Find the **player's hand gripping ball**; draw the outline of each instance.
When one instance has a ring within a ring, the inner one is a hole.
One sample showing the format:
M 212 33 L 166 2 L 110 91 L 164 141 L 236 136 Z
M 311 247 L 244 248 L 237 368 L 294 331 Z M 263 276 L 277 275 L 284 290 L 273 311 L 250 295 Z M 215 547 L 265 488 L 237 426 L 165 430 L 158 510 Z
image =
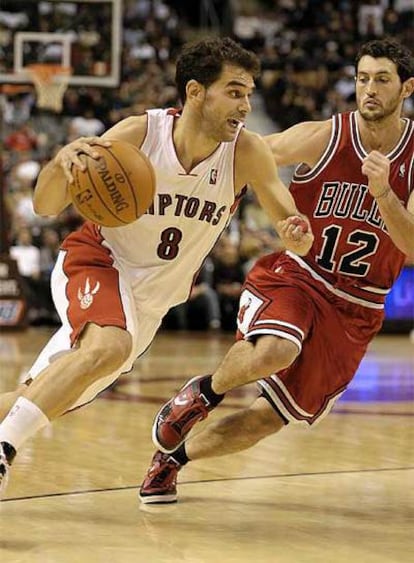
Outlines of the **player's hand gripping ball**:
M 301 229 L 303 233 L 307 233 L 309 231 L 309 227 L 307 222 L 302 218 L 297 216 L 292 217 L 288 218 L 289 224 L 294 225 L 301 228 Z
M 105 227 L 116 227 L 128 225 L 144 214 L 152 203 L 156 184 L 155 173 L 149 160 L 145 154 L 132 144 L 118 140 L 110 140 L 111 146 L 106 147 L 98 145 L 94 145 L 94 152 L 99 153 L 99 158 L 95 159 L 86 155 L 82 156 L 86 165 L 85 171 L 78 167 L 73 167 L 72 172 L 74 180 L 69 186 L 73 204 L 83 217 Z
M 314 236 L 311 230 L 308 220 L 303 217 L 295 216 L 289 216 L 289 217 L 278 222 L 278 232 L 282 242 L 287 250 L 291 251 L 298 255 L 303 256 L 307 254 L 311 248 L 314 241 Z

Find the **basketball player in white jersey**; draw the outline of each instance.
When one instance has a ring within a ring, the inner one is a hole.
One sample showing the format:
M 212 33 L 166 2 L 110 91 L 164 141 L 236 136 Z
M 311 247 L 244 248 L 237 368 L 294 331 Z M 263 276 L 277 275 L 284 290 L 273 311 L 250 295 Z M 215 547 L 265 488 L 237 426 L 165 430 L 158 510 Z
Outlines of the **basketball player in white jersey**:
M 240 299 L 237 340 L 213 375 L 194 378 L 160 409 L 153 426 L 153 441 L 158 448 L 139 492 L 143 503 L 175 502 L 177 498 L 176 484 L 178 471 L 189 461 L 241 451 L 290 424 L 312 425 L 324 418 L 352 379 L 369 344 L 381 327 L 384 316 L 384 300 L 408 257 L 414 259 L 414 121 L 402 117 L 403 102 L 414 93 L 414 58 L 409 50 L 393 40 L 375 40 L 362 46 L 356 60 L 356 89 L 357 111 L 335 115 L 328 121 L 303 123 L 266 138 L 279 165 L 300 163 L 295 172 L 290 188 L 299 209 L 309 217 L 315 240 L 309 253 L 304 258 L 288 251 L 268 255 L 258 260 L 249 273 Z M 262 394 L 250 407 L 218 420 L 185 441 L 191 428 L 217 405 L 230 389 L 257 380 Z
M 104 144 L 118 138 L 136 145 L 149 157 L 155 169 L 157 185 L 153 205 L 144 216 L 132 224 L 121 228 L 101 228 L 87 221 L 79 231 L 69 235 L 63 243 L 52 277 L 52 292 L 63 325 L 43 349 L 27 375 L 26 381 L 17 391 L 3 396 L 0 405 L 0 487 L 5 488 L 9 467 L 17 451 L 28 438 L 62 414 L 87 403 L 132 367 L 134 360 L 147 349 L 168 309 L 187 299 L 193 280 L 203 261 L 228 223 L 247 184 L 254 189 L 259 200 L 269 214 L 285 245 L 301 256 L 309 251 L 313 238 L 310 231 L 297 224 L 298 214 L 293 198 L 278 177 L 270 150 L 262 138 L 244 129 L 243 124 L 250 110 L 250 99 L 259 70 L 257 58 L 229 39 L 209 39 L 186 48 L 177 62 L 176 77 L 178 90 L 184 104 L 182 110 L 150 110 L 143 116 L 130 117 L 116 125 L 99 138 L 80 138 L 63 147 L 39 175 L 34 197 L 34 209 L 41 215 L 57 215 L 71 203 L 67 183 L 72 180 L 72 167 L 84 168 L 80 157 L 82 153 L 95 157 L 94 144 Z

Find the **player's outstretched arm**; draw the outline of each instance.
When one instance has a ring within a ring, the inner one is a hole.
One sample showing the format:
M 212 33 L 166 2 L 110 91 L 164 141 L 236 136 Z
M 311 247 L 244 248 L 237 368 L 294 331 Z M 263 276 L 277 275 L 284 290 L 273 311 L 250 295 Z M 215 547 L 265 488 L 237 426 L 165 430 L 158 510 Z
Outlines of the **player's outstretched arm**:
M 265 136 L 264 140 L 269 145 L 275 161 L 278 166 L 286 166 L 298 164 L 303 162 L 312 167 L 319 161 L 329 142 L 331 134 L 332 124 L 331 120 L 325 121 L 305 122 L 294 125 L 282 132 Z
M 299 219 L 301 215 L 295 204 L 293 197 L 280 178 L 270 149 L 262 137 L 253 133 L 244 131 L 240 139 L 236 160 L 237 171 L 236 178 L 238 182 L 243 178 L 245 184 L 249 184 L 255 192 L 259 202 L 266 211 L 286 248 L 300 255 L 308 254 L 313 242 L 313 237 L 308 221 Z M 290 217 L 295 217 L 295 224 L 286 225 L 282 222 Z

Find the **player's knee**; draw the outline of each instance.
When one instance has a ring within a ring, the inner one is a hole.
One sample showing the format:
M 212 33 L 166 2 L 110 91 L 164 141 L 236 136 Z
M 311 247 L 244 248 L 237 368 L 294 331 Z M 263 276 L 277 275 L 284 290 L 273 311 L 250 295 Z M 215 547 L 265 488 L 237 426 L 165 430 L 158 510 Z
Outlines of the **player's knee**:
M 132 344 L 130 335 L 125 331 L 123 333 L 109 343 L 103 343 L 94 350 L 95 360 L 104 366 L 106 371 L 111 369 L 114 371 L 123 365 L 131 354 Z
M 99 378 L 112 373 L 120 369 L 127 360 L 131 353 L 132 347 L 132 340 L 130 334 L 126 331 L 119 331 L 115 336 L 111 333 L 111 338 L 100 338 L 88 343 L 89 344 L 81 347 L 82 361 L 88 365 L 88 376 L 92 379 Z
M 286 339 L 269 336 L 259 339 L 255 348 L 255 361 L 254 363 L 260 377 L 264 377 L 280 371 L 290 366 L 295 360 L 299 353 L 299 350 L 296 344 Z

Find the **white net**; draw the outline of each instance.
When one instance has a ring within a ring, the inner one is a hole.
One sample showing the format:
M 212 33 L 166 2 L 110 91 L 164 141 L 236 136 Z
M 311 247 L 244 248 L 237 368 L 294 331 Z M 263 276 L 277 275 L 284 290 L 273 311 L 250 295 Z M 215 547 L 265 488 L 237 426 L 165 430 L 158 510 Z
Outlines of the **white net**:
M 62 108 L 63 95 L 67 88 L 69 79 L 71 75 L 71 68 L 53 64 L 39 64 L 28 65 L 25 70 L 29 75 L 35 87 L 37 95 L 36 103 L 37 107 L 44 109 L 48 109 L 56 112 L 60 112 Z

